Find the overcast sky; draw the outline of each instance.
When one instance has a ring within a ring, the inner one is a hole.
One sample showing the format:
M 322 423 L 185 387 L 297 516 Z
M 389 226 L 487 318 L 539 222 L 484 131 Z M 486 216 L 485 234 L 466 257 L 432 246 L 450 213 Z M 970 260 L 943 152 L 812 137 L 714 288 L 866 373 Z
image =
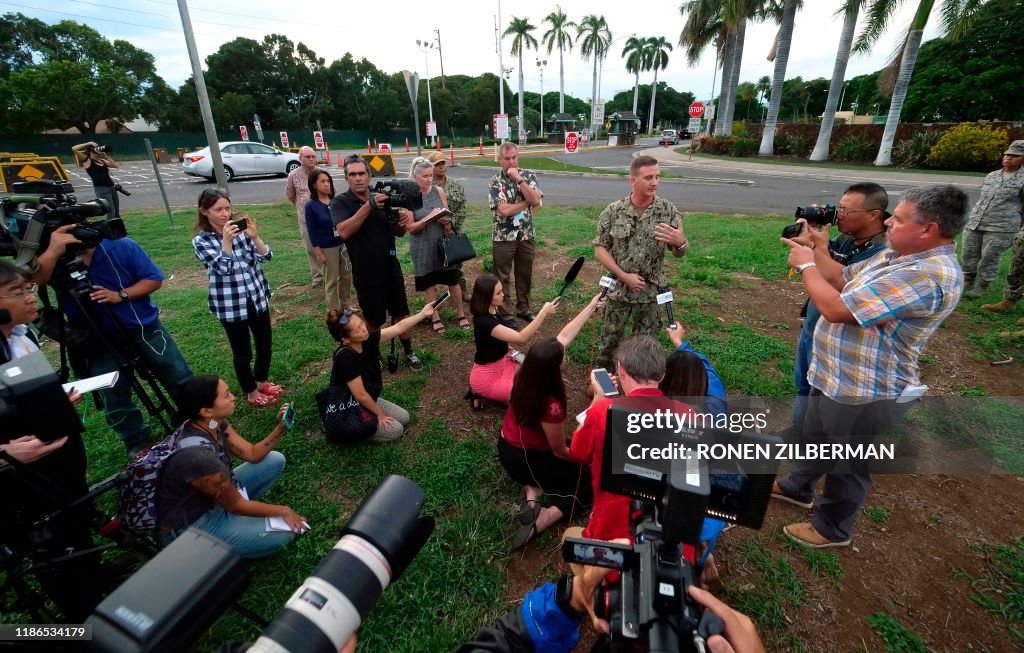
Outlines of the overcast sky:
M 365 57 L 387 73 L 409 68 L 425 76 L 427 61 L 415 41 L 437 40 L 433 30 L 440 29 L 444 73 L 474 75 L 499 70 L 495 44 L 495 16 L 498 11 L 498 0 L 467 2 L 416 2 L 397 0 L 376 3 L 284 2 L 264 0 L 189 0 L 191 18 L 201 59 L 216 51 L 221 44 L 240 36 L 261 40 L 268 33 L 282 33 L 295 42 L 303 42 L 329 63 L 350 51 L 356 59 Z M 175 0 L 19 0 L 0 3 L 4 11 L 17 11 L 51 23 L 66 19 L 86 23 L 110 39 L 123 38 L 155 55 L 158 73 L 175 89 L 192 74 Z M 695 67 L 688 67 L 677 43 L 683 21 L 678 9 L 680 2 L 651 1 L 638 3 L 560 0 L 563 11 L 577 22 L 588 13 L 600 13 L 607 19 L 614 40 L 602 72 L 600 96 L 608 100 L 618 91 L 633 88 L 633 76 L 625 72 L 621 52 L 627 36 L 664 36 L 674 46 L 667 69 L 658 76 L 677 90 L 694 92 L 701 100 L 710 97 L 715 54 L 710 48 Z M 840 0 L 805 0 L 805 8 L 797 14 L 787 78 L 799 75 L 806 79 L 831 76 L 841 20 L 833 16 Z M 777 28 L 767 24 L 752 24 L 747 27 L 741 81 L 755 81 L 763 75 L 772 76 L 773 64 L 765 60 Z M 847 78 L 882 68 L 908 22 L 917 3 L 906 3 L 893 24 L 899 26 L 883 36 L 874 52 L 851 58 Z M 536 59 L 547 59 L 543 80 L 545 91 L 558 90 L 558 51 L 548 55 L 541 42 L 542 52 L 528 51 L 523 58 L 526 91 L 540 92 L 541 78 Z M 542 19 L 555 7 L 550 1 L 530 0 L 504 1 L 501 6 L 501 24 L 506 27 L 513 16 L 528 18 L 539 29 L 535 32 L 538 42 L 548 28 Z M 591 63 L 582 60 L 576 47 L 565 55 L 565 91 L 584 100 L 591 96 Z M 508 80 L 513 91 L 517 90 L 518 60 L 510 55 L 511 39 L 504 39 L 504 66 L 516 68 Z M 430 76 L 440 76 L 441 66 L 436 47 L 429 55 Z M 935 38 L 937 20 L 933 19 L 924 39 Z M 649 83 L 653 73 L 645 73 L 640 80 Z

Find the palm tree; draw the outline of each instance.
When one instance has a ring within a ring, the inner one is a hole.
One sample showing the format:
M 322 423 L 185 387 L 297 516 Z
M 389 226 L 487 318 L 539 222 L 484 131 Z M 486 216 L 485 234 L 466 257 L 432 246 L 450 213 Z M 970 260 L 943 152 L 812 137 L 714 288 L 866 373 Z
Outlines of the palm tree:
M 865 0 L 847 0 L 837 13 L 841 12 L 843 16 L 843 25 L 838 47 L 826 106 L 816 144 L 809 158 L 813 161 L 824 161 L 828 159 L 830 142 L 838 103 L 845 79 L 846 68 L 848 63 L 860 8 L 864 5 Z
M 754 100 L 759 98 L 757 87 L 753 82 L 744 82 L 738 85 L 737 94 L 738 100 L 745 102 L 747 107 L 746 116 L 745 120 L 749 121 L 751 104 Z
M 633 107 L 633 114 L 636 115 L 638 104 L 638 96 L 639 72 L 651 69 L 649 41 L 645 38 L 633 36 L 628 38 L 621 55 L 626 58 L 626 68 L 627 72 L 632 72 L 635 76 Z
M 650 37 L 647 39 L 650 50 L 649 58 L 650 66 L 654 71 L 654 78 L 652 86 L 652 93 L 648 124 L 648 133 L 653 133 L 653 129 L 657 84 L 658 69 L 666 69 L 668 62 L 668 51 L 672 51 L 672 45 L 663 37 Z
M 530 48 L 537 49 L 538 43 L 531 33 L 536 29 L 526 18 L 518 18 L 513 16 L 511 21 L 503 36 L 513 36 L 511 54 L 518 57 L 519 61 L 518 111 L 518 120 L 519 136 L 522 136 L 524 120 L 524 86 L 523 51 Z
M 796 11 L 799 0 L 784 0 L 783 10 L 777 40 L 777 44 L 770 102 L 759 151 L 761 156 L 768 156 L 774 154 L 774 140 L 788 60 Z
M 934 0 L 918 0 L 917 8 L 901 47 L 893 56 L 887 72 L 894 74 L 895 80 L 892 89 L 892 99 L 879 151 L 874 164 L 878 166 L 891 166 L 891 152 L 902 109 L 914 70 L 924 30 L 932 11 L 939 3 Z M 869 0 L 867 11 L 867 24 L 853 48 L 856 53 L 866 52 L 878 40 L 888 26 L 896 9 L 905 0 Z M 985 4 L 985 0 L 947 0 L 943 3 L 941 36 L 957 39 L 966 32 L 980 8 Z
M 577 42 L 584 60 L 593 57 L 593 79 L 591 124 L 593 125 L 595 108 L 598 100 L 597 95 L 597 69 L 598 61 L 606 56 L 608 48 L 612 40 L 612 36 L 606 20 L 603 16 L 592 14 L 585 16 L 577 26 Z
M 721 14 L 720 3 L 716 0 L 687 0 L 680 7 L 680 13 L 686 18 L 677 43 L 684 49 L 688 66 L 693 67 L 699 62 L 702 53 L 710 44 L 716 47 L 716 67 L 721 64 L 723 71 L 723 87 L 725 71 L 732 69 L 724 55 L 732 55 L 727 49 L 728 31 Z M 720 96 L 717 108 L 719 118 L 721 117 L 722 101 Z
M 755 87 L 758 94 L 759 102 L 762 102 L 769 97 L 770 91 L 771 93 L 772 81 L 766 74 L 765 76 L 760 77 Z
M 564 70 L 563 51 L 572 49 L 573 41 L 569 30 L 576 29 L 577 25 L 568 19 L 565 13 L 561 10 L 560 6 L 556 6 L 556 10 L 546 16 L 543 20 L 551 25 L 551 29 L 543 34 L 542 41 L 547 45 L 547 52 L 550 56 L 555 47 L 559 49 L 560 81 L 559 113 L 564 113 Z

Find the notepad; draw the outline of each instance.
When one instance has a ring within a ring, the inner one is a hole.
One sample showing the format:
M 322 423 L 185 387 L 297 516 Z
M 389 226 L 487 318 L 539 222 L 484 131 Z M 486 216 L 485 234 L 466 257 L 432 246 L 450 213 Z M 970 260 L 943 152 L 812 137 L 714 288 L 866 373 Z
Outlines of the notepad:
M 104 389 L 113 387 L 118 382 L 119 374 L 118 370 L 109 373 L 67 383 L 62 386 L 65 392 L 70 392 L 73 390 L 80 394 L 85 394 L 98 389 Z

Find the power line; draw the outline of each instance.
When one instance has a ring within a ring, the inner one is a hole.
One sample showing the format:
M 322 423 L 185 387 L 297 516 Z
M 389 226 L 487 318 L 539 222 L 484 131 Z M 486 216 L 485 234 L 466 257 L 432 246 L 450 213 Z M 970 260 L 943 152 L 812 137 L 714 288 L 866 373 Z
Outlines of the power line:
M 0 5 L 12 6 L 18 9 L 25 9 L 50 13 L 78 18 L 108 22 L 142 28 L 173 32 L 177 34 L 182 34 L 182 30 L 157 26 L 134 23 L 106 18 L 95 17 L 41 8 L 33 7 L 7 2 L 0 1 Z M 215 37 L 218 35 L 202 34 L 205 36 L 211 36 Z
M 271 17 L 255 16 L 246 14 L 199 8 L 200 7 L 189 7 L 193 11 L 198 11 L 235 17 L 278 23 L 287 23 L 322 28 L 326 27 L 330 28 L 346 30 L 349 26 L 319 22 L 319 23 Z M 144 0 L 154 4 L 170 6 L 177 6 L 172 2 L 168 2 L 161 0 Z M 204 21 L 194 21 L 197 22 L 206 22 Z
M 163 14 L 138 10 L 121 8 L 83 0 L 72 0 L 73 2 L 121 12 L 127 12 L 172 19 L 177 17 L 174 15 Z M 195 20 L 194 23 L 199 23 L 227 27 L 235 29 L 261 32 L 261 29 L 249 27 L 242 27 L 237 25 L 221 23 L 211 21 Z

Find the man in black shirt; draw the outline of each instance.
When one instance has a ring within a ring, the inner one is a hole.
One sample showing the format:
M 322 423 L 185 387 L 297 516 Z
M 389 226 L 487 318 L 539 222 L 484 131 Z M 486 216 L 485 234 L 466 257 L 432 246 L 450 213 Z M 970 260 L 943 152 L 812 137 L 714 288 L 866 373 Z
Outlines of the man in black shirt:
M 120 218 L 119 209 L 119 200 L 116 185 L 110 174 L 110 168 L 120 168 L 119 164 L 106 153 L 97 150 L 98 144 L 94 141 L 77 145 L 72 148 L 75 153 L 76 157 L 85 157 L 81 165 L 92 181 L 97 198 L 107 200 L 109 204 L 107 219 Z
M 345 243 L 352 265 L 353 279 L 360 307 L 370 329 L 382 327 L 388 314 L 393 324 L 408 316 L 409 311 L 401 266 L 397 258 L 395 237 L 405 235 L 407 225 L 412 221 L 412 213 L 405 209 L 399 209 L 399 219 L 395 225 L 389 224 L 385 207 L 387 196 L 379 193 L 371 195 L 369 189 L 372 174 L 368 165 L 363 159 L 356 155 L 345 159 L 344 168 L 349 190 L 334 197 L 330 206 L 331 216 L 339 235 Z M 408 366 L 414 370 L 422 370 L 422 363 L 412 349 L 411 336 L 406 332 L 400 336 Z

